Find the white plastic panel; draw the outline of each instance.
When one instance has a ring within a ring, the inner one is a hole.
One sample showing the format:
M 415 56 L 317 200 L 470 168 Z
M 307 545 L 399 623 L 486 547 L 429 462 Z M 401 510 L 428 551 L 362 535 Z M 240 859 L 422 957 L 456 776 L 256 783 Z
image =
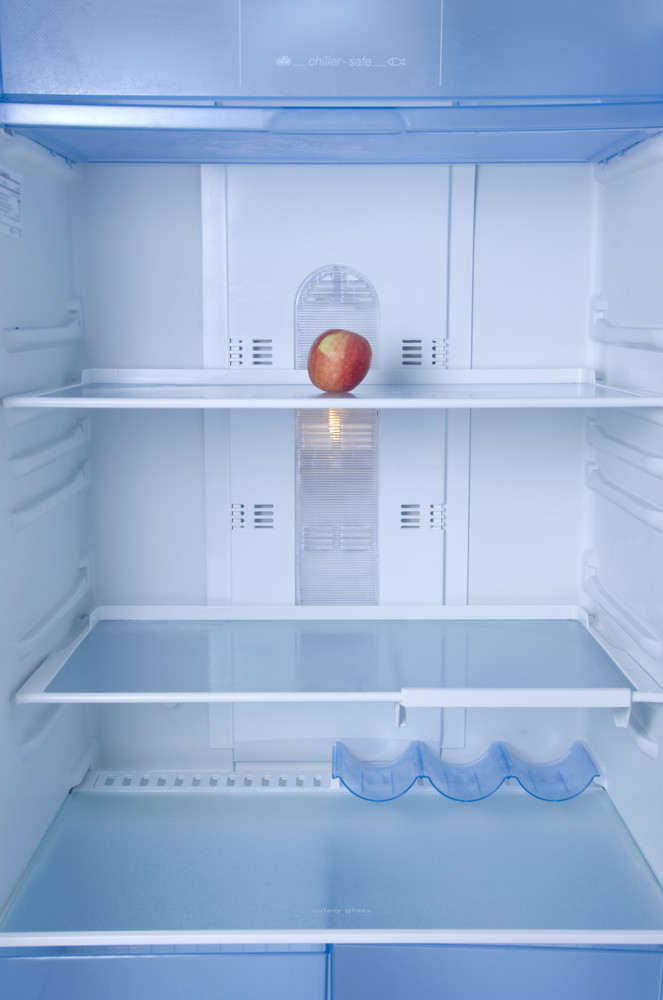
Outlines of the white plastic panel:
M 274 338 L 274 368 L 295 368 L 294 327 L 295 297 L 303 281 L 317 268 L 339 261 L 364 275 L 374 285 L 382 313 L 380 365 L 390 369 L 401 365 L 401 338 L 408 336 L 433 338 L 444 336 L 446 320 L 447 233 L 449 168 L 442 166 L 372 166 L 368 169 L 350 166 L 237 166 L 227 167 L 229 319 L 230 336 Z
M 616 325 L 642 327 L 660 327 L 663 323 L 663 289 L 659 280 L 661 260 L 663 256 L 663 206 L 659 190 L 663 181 L 660 143 L 653 147 L 657 154 L 649 165 L 611 180 L 607 172 L 604 191 L 603 268 L 601 293 L 606 305 L 609 320 Z
M 407 710 L 407 725 L 399 727 L 393 703 L 336 705 L 305 704 L 259 705 L 237 704 L 233 706 L 233 733 L 234 759 L 236 763 L 278 761 L 316 761 L 324 763 L 325 771 L 329 768 L 333 747 L 337 740 L 343 740 L 364 759 L 381 761 L 398 757 L 412 739 L 423 739 L 434 749 L 440 749 L 443 729 L 441 709 L 423 708 Z M 223 706 L 210 706 L 210 718 L 215 720 Z
M 230 509 L 218 510 L 217 517 L 226 519 L 230 532 L 231 576 L 231 599 L 234 604 L 293 604 L 295 599 L 294 438 L 294 421 L 292 413 L 267 414 L 250 412 L 232 413 L 230 420 Z
M 87 332 L 86 353 L 89 364 L 151 366 L 157 363 L 167 368 L 203 366 L 203 324 L 201 270 L 201 191 L 199 166 L 127 164 L 118 166 L 94 166 L 85 169 L 83 234 Z
M 110 414 L 95 414 L 93 430 L 93 511 L 96 590 L 99 601 L 150 603 L 158 593 L 164 601 L 206 601 L 206 561 L 203 421 L 201 412 L 127 412 Z
M 535 165 L 482 165 L 477 172 L 473 334 L 472 364 L 478 368 L 530 367 L 587 363 L 587 311 L 592 249 L 592 177 L 590 167 Z
M 433 411 L 413 412 L 382 411 L 380 418 L 380 599 L 383 604 L 444 604 L 445 537 L 449 526 L 446 499 L 446 413 Z M 460 511 L 460 516 L 465 519 L 468 513 Z M 455 522 L 450 530 L 457 530 Z
M 469 590 L 471 603 L 493 602 L 518 603 L 526 599 L 544 602 L 573 601 L 579 598 L 581 569 L 580 554 L 587 546 L 587 502 L 584 484 L 584 423 L 582 414 L 538 411 L 524 419 L 522 413 L 472 413 L 469 560 Z

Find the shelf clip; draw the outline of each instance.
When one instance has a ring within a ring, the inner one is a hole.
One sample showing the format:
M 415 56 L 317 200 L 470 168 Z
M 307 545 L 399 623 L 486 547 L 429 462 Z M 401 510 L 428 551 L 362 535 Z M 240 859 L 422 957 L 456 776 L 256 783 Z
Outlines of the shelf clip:
M 398 702 L 394 704 L 395 712 L 395 724 L 396 728 L 404 728 L 407 724 L 407 709 L 402 703 Z
M 613 716 L 616 727 L 621 728 L 628 728 L 630 723 L 632 708 L 632 704 L 627 705 L 629 706 L 614 708 L 613 711 Z

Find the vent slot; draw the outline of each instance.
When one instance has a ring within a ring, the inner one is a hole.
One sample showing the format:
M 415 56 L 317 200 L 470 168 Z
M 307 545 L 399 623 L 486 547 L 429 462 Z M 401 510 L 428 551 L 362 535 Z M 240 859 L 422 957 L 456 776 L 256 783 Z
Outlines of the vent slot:
M 269 338 L 254 338 L 247 340 L 243 338 L 230 338 L 229 343 L 229 367 L 250 366 L 273 366 L 273 340 Z
M 402 366 L 422 366 L 423 350 L 421 339 L 402 339 Z
M 297 533 L 297 604 L 375 604 L 378 600 L 377 545 L 378 525 L 377 485 L 377 411 L 334 410 L 298 411 L 296 423 L 297 458 L 296 501 Z
M 274 504 L 270 503 L 253 504 L 253 527 L 256 529 L 274 529 Z
M 249 505 L 242 503 L 231 503 L 231 530 L 237 530 L 244 529 L 250 526 L 254 529 L 273 529 L 275 525 L 274 503 L 256 503 Z
M 430 503 L 423 508 L 420 503 L 403 503 L 400 507 L 400 529 L 419 529 L 425 526 L 433 530 L 446 530 L 446 505 L 442 503 Z
M 305 369 L 311 344 L 318 335 L 329 329 L 347 329 L 362 335 L 370 342 L 373 354 L 372 365 L 376 366 L 378 362 L 379 306 L 377 294 L 371 282 L 356 270 L 344 265 L 329 265 L 314 272 L 308 276 L 298 290 L 295 303 L 295 318 L 296 368 Z
M 401 365 L 406 367 L 419 366 L 448 368 L 448 339 L 434 339 L 426 343 L 421 338 L 403 338 L 401 342 Z
M 257 366 L 261 365 L 265 366 L 269 366 L 273 364 L 273 343 L 271 338 L 260 338 L 251 340 L 251 361 L 252 365 Z
M 421 504 L 401 504 L 401 510 L 400 523 L 401 529 L 417 529 L 421 527 Z

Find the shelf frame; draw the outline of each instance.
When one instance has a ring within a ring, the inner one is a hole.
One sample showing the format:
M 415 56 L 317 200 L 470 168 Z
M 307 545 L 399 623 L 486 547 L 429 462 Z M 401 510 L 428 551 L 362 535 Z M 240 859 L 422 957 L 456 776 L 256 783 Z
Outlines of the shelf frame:
M 17 704 L 259 704 L 308 703 L 345 704 L 392 703 L 398 719 L 410 708 L 589 708 L 612 709 L 617 725 L 627 726 L 634 703 L 663 704 L 663 690 L 639 664 L 616 662 L 598 635 L 589 626 L 589 620 L 582 608 L 562 606 L 484 607 L 407 607 L 379 606 L 368 608 L 281 606 L 260 607 L 256 606 L 97 608 L 84 629 L 69 645 L 48 657 L 15 694 Z M 251 685 L 215 688 L 153 690 L 147 689 L 121 690 L 108 685 L 108 690 L 48 689 L 99 622 L 231 623 L 236 622 L 342 622 L 355 623 L 389 621 L 485 622 L 490 621 L 578 621 L 623 678 L 623 684 L 608 683 L 604 686 L 517 686 L 501 685 L 472 687 L 455 684 L 432 687 L 410 685 L 365 689 L 294 689 L 286 684 L 257 690 Z
M 591 369 L 462 369 L 437 372 L 426 370 L 373 370 L 351 393 L 324 393 L 312 385 L 306 370 L 258 370 L 249 366 L 245 369 L 146 370 L 86 369 L 80 381 L 69 385 L 5 397 L 3 403 L 6 408 L 127 409 L 326 409 L 332 407 L 355 409 L 598 408 L 663 407 L 663 393 L 602 384 Z

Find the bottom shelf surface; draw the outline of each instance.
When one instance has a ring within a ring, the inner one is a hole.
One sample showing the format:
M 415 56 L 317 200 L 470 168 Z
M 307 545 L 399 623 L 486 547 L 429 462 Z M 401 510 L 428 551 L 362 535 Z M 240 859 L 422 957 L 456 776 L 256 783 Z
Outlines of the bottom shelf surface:
M 469 803 L 449 801 L 432 790 L 416 787 L 406 796 L 389 802 L 367 803 L 340 789 L 241 789 L 214 791 L 77 789 L 70 793 L 5 914 L 1 927 L 4 944 L 152 940 L 197 934 L 200 941 L 486 941 L 491 940 L 602 943 L 663 943 L 663 892 L 607 795 L 594 785 L 574 800 L 545 803 L 514 787 L 504 787 L 488 799 Z

